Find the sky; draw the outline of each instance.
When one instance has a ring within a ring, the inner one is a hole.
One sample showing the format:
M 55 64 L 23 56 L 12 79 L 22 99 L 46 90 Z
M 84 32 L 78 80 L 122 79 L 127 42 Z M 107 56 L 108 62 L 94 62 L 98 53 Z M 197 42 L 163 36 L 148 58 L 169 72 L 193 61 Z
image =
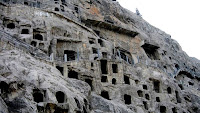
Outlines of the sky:
M 171 38 L 175 39 L 179 43 L 183 50 L 184 51 L 191 57 L 195 57 L 199 59 L 200 61 L 200 0 L 117 0 L 123 7 L 135 13 L 137 7 L 144 20 L 148 22 L 152 25 L 158 28 L 171 35 Z

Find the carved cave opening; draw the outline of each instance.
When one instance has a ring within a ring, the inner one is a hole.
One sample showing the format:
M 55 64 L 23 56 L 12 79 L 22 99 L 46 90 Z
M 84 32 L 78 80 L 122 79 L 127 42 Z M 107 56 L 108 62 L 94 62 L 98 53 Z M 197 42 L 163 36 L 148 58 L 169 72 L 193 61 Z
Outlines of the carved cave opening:
M 93 38 L 88 37 L 90 45 L 91 44 L 95 44 L 95 39 Z
M 57 7 L 53 10 L 58 11 L 59 11 L 59 7 L 58 9 Z
M 108 91 L 102 91 L 101 94 L 102 97 L 109 100 L 109 95 Z
M 149 94 L 145 94 L 145 98 L 148 100 L 150 100 L 150 98 Z
M 68 77 L 71 78 L 78 79 L 78 73 L 76 71 L 70 70 L 68 73 Z
M 7 28 L 11 29 L 15 29 L 15 24 L 13 23 L 9 23 L 8 25 L 7 23 Z
M 59 91 L 57 92 L 56 93 L 56 98 L 59 104 L 60 103 L 64 103 L 65 99 L 65 94 L 63 92 Z
M 124 75 L 124 82 L 125 84 L 129 84 L 130 86 L 130 81 L 128 76 Z
M 168 87 L 167 90 L 168 94 L 171 94 L 172 92 L 170 87 Z
M 108 74 L 107 65 L 107 60 L 102 60 L 100 61 L 101 65 L 101 70 L 102 74 Z
M 102 76 L 101 78 L 101 82 L 107 82 L 107 76 Z
M 103 59 L 104 57 L 106 60 L 107 56 L 107 52 L 102 52 Z
M 143 97 L 143 91 L 139 90 L 137 92 L 139 97 Z
M 103 47 L 105 46 L 103 40 L 99 39 L 98 38 L 98 42 L 102 48 Z
M 40 34 L 36 34 L 33 36 L 33 40 L 34 39 L 38 40 L 43 41 L 43 36 Z
M 156 97 L 156 102 L 160 102 L 160 98 L 158 97 Z
M 88 83 L 91 88 L 92 91 L 93 89 L 92 84 L 92 80 L 90 79 L 85 79 L 85 82 Z
M 116 84 L 116 79 L 114 77 L 112 80 L 112 84 L 116 85 L 114 84 Z
M 9 91 L 9 86 L 6 82 L 2 81 L 0 83 L 0 92 L 1 90 L 0 96 L 5 97 L 6 97 Z
M 64 54 L 68 55 L 67 56 L 67 61 L 71 61 L 76 60 L 76 55 L 77 53 L 75 51 L 71 50 L 64 50 Z
M 94 54 L 98 54 L 98 49 L 96 48 L 92 48 L 93 55 Z
M 131 96 L 126 94 L 125 93 L 124 98 L 125 104 L 129 104 L 127 105 L 131 104 Z
M 21 34 L 29 34 L 29 29 L 22 29 L 21 32 Z
M 146 101 L 143 101 L 144 108 L 147 110 L 148 110 L 148 105 Z
M 60 72 L 63 76 L 64 75 L 63 72 L 64 72 L 64 68 L 59 66 L 56 66 L 56 67 Z
M 147 85 L 143 85 L 143 89 L 147 90 Z
M 118 73 L 118 65 L 116 64 L 112 64 L 112 69 L 113 73 Z
M 153 81 L 154 90 L 156 93 L 160 93 L 160 82 L 158 81 Z
M 37 46 L 37 42 L 33 41 L 31 43 L 32 46 L 36 47 Z
M 160 113 L 166 113 L 166 107 L 164 106 L 160 106 Z
M 159 57 L 158 49 L 159 47 L 149 44 L 144 43 L 146 44 L 142 45 L 142 47 L 147 55 L 151 60 L 160 60 L 160 55 Z
M 33 92 L 33 98 L 35 102 L 40 103 L 38 102 L 43 102 L 44 100 L 44 96 L 40 90 L 34 89 Z

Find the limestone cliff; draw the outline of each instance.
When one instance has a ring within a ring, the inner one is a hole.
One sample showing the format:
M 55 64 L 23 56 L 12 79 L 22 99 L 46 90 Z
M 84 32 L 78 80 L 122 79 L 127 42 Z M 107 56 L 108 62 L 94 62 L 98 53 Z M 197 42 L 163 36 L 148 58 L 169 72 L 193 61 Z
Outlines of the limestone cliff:
M 175 40 L 171 39 L 171 36 L 151 25 L 139 16 L 125 9 L 115 0 L 0 0 L 0 84 L 0 112 L 5 113 L 200 113 L 200 82 L 200 61 L 195 58 L 189 57 Z

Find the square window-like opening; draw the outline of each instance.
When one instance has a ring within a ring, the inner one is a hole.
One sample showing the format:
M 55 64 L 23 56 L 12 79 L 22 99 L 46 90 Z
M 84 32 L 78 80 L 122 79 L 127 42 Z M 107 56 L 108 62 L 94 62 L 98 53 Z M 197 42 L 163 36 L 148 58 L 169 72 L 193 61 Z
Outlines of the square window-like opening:
M 147 90 L 147 85 L 143 85 L 143 89 Z
M 144 44 L 142 47 L 146 53 L 148 57 L 152 60 L 160 60 L 160 55 L 159 57 L 158 49 L 159 47 L 149 44 Z
M 101 78 L 101 82 L 107 82 L 107 76 L 102 76 Z
M 71 78 L 78 79 L 78 73 L 76 71 L 70 70 L 68 73 L 68 77 Z
M 156 97 L 156 102 L 160 102 L 160 98 L 158 97 Z

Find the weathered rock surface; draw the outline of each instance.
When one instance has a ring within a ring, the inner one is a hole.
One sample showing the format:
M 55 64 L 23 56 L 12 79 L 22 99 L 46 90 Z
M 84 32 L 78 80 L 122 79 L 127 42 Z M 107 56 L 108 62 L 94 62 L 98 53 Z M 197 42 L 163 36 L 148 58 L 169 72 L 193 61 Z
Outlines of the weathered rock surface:
M 5 113 L 200 113 L 200 105 L 200 62 L 198 59 L 189 57 L 175 40 L 171 39 L 171 36 L 149 24 L 139 16 L 121 7 L 117 1 L 113 0 L 37 0 L 0 0 L 0 84 L 0 112 Z

